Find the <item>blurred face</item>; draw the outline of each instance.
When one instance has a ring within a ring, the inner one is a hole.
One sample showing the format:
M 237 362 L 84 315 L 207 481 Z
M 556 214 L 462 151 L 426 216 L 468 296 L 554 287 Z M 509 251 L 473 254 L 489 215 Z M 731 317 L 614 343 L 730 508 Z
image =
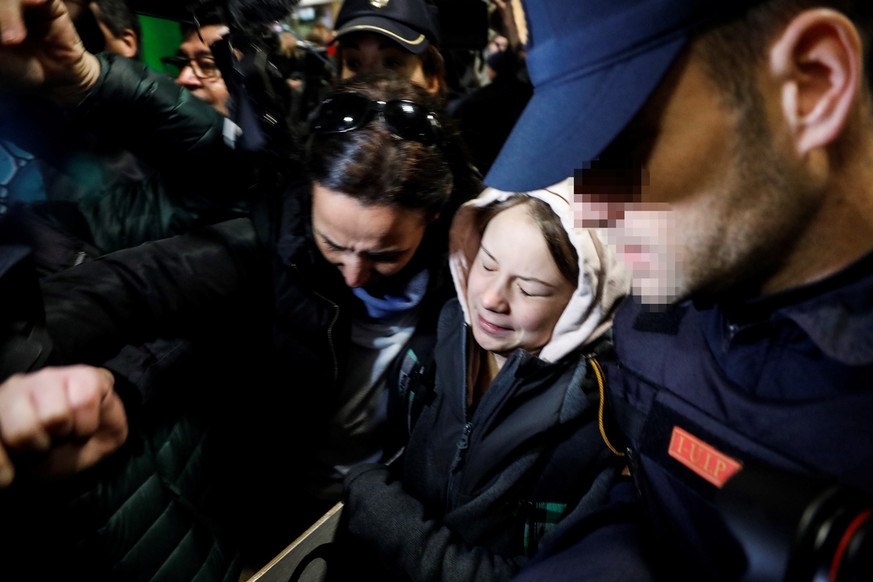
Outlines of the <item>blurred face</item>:
M 220 25 L 204 25 L 200 30 L 201 40 L 196 31 L 187 36 L 177 51 L 177 55 L 191 59 L 198 59 L 201 64 L 199 74 L 190 65 L 183 68 L 176 79 L 176 83 L 190 90 L 196 97 L 209 104 L 224 115 L 228 115 L 228 107 L 229 91 L 220 73 L 215 66 L 215 62 L 209 47 L 213 43 L 221 38 L 228 30 L 226 26 Z
M 421 58 L 406 50 L 386 37 L 375 33 L 362 32 L 345 35 L 341 39 L 342 47 L 341 78 L 346 79 L 360 73 L 377 72 L 387 70 L 395 72 L 433 93 L 435 89 L 430 88 L 434 83 L 427 79 L 423 70 Z
M 551 337 L 554 327 L 575 289 L 575 283 L 570 283 L 558 270 L 539 227 L 529 215 L 525 205 L 517 205 L 500 212 L 488 223 L 477 255 L 470 269 L 466 298 L 474 339 L 484 349 L 506 358 L 516 347 L 535 353 L 546 344 Z
M 339 269 L 347 285 L 352 288 L 365 287 L 377 293 L 382 284 L 390 283 L 390 278 L 404 268 L 414 256 L 424 236 L 428 222 L 423 211 L 400 209 L 379 205 L 366 206 L 346 194 L 328 189 L 317 183 L 313 185 L 312 226 L 317 247 L 325 258 Z
M 618 166 L 629 175 L 609 188 L 597 171 L 583 171 L 576 183 L 576 211 L 584 226 L 610 225 L 610 238 L 633 271 L 635 293 L 649 304 L 666 304 L 689 296 L 717 298 L 738 290 L 766 290 L 768 274 L 776 270 L 781 250 L 790 245 L 815 203 L 794 162 L 775 147 L 765 113 L 751 108 L 740 111 L 725 104 L 720 91 L 708 76 L 699 57 L 693 53 L 677 65 L 633 122 L 601 156 L 607 168 L 613 156 L 625 160 Z

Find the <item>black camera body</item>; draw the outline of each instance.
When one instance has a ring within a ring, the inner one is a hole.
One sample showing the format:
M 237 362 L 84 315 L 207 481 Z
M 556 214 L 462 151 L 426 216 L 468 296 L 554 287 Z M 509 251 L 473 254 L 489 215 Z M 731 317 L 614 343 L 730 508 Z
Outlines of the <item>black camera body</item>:
M 746 554 L 747 564 L 743 582 L 857 582 L 873 580 L 873 496 L 842 485 L 767 466 L 744 466 L 720 491 L 719 504 L 723 517 Z

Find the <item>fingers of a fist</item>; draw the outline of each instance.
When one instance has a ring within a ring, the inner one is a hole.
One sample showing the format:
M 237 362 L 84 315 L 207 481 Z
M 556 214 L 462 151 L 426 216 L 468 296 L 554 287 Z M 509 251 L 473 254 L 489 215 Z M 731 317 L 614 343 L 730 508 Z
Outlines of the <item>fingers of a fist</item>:
M 98 429 L 104 399 L 112 392 L 113 378 L 106 370 L 83 366 L 74 366 L 63 368 L 49 368 L 33 374 L 13 377 L 0 390 L 0 437 L 9 449 L 25 451 L 30 450 L 44 451 L 50 447 L 53 439 L 80 439 L 89 437 Z
M 38 473 L 49 475 L 66 474 L 92 465 L 117 448 L 126 440 L 128 428 L 123 404 L 114 389 L 114 378 L 107 370 L 86 366 L 71 366 L 56 368 L 47 368 L 38 372 L 13 376 L 0 385 L 0 487 L 8 486 L 14 478 L 15 471 L 9 453 L 41 452 L 47 455 L 39 465 Z
M 128 426 L 123 404 L 115 391 L 110 391 L 101 399 L 99 427 L 85 440 L 66 440 L 53 447 L 48 455 L 39 463 L 32 467 L 33 473 L 44 477 L 69 475 L 93 466 L 114 452 L 127 440 Z
M 20 43 L 26 36 L 26 31 L 22 11 L 32 7 L 45 7 L 58 0 L 0 0 L 0 45 L 12 45 Z

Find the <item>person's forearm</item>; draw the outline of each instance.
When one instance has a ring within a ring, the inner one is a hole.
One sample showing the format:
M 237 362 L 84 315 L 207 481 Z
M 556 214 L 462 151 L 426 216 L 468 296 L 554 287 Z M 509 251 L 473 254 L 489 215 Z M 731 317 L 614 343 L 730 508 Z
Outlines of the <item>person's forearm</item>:
M 193 96 L 188 90 L 176 84 L 170 77 L 156 73 L 143 64 L 111 53 L 102 53 L 97 57 L 100 67 L 99 76 L 83 102 L 72 112 L 83 119 L 84 125 L 123 144 L 133 152 L 146 158 L 160 166 L 165 163 L 178 163 L 196 156 L 216 156 L 228 153 L 222 134 L 225 118 L 212 107 Z M 220 167 L 223 162 L 219 159 L 212 159 L 213 163 Z
M 253 227 L 249 219 L 236 219 L 186 234 L 120 251 L 41 279 L 46 315 L 46 327 L 54 343 L 53 361 L 60 364 L 74 362 L 99 363 L 112 356 L 126 343 L 136 344 L 158 337 L 172 337 L 203 326 L 220 325 L 230 310 L 245 310 L 261 299 L 254 297 L 268 281 L 265 260 L 257 243 Z
M 390 480 L 387 469 L 375 469 L 352 476 L 346 482 L 346 503 L 344 509 L 350 534 L 375 554 L 383 565 L 412 580 L 435 582 L 448 579 L 467 580 L 508 580 L 523 564 L 523 556 L 516 559 L 501 556 L 484 547 L 478 547 L 465 543 L 459 534 L 436 519 L 428 517 L 423 504 L 404 491 L 400 482 Z

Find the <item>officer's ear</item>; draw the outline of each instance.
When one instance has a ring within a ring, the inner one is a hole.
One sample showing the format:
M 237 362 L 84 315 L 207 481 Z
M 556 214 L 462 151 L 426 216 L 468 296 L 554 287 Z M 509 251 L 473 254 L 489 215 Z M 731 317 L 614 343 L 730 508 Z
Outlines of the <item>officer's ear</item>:
M 840 135 L 849 119 L 853 105 L 861 93 L 863 53 L 861 41 L 857 30 L 851 21 L 841 13 L 828 9 L 813 9 L 802 12 L 792 19 L 770 46 L 768 68 L 772 80 L 777 83 L 782 114 L 789 127 L 796 152 L 802 156 L 817 148 L 829 145 Z

